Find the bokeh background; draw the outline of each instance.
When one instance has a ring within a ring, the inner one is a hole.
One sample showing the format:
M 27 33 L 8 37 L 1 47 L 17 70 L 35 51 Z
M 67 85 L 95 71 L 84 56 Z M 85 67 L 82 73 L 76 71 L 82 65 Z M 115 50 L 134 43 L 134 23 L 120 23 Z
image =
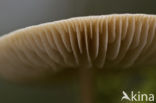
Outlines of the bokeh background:
M 47 22 L 79 16 L 98 15 L 110 14 L 115 13 L 137 13 L 156 14 L 156 0 L 0 0 L 0 35 L 6 34 L 14 30 L 32 25 L 34 25 Z M 126 90 L 129 94 L 131 90 L 136 91 L 140 91 L 144 93 L 156 93 L 156 85 L 155 81 L 156 75 L 156 68 L 152 67 L 153 68 L 133 68 L 133 70 L 126 70 L 116 73 L 109 73 L 101 77 L 99 76 L 97 81 L 98 89 L 98 99 L 97 103 L 121 103 L 122 90 Z M 64 84 L 59 86 L 44 87 L 30 87 L 18 85 L 4 81 L 2 78 L 0 81 L 0 103 L 79 103 L 79 94 L 78 83 L 73 82 Z

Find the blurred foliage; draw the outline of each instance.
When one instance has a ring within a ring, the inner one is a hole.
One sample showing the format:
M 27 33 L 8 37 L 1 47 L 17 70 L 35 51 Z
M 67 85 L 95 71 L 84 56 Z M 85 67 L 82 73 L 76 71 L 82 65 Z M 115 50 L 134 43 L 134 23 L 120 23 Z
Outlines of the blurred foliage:
M 122 95 L 123 97 L 122 91 L 125 91 L 129 96 L 132 90 L 133 91 L 136 93 L 139 91 L 144 94 L 156 94 L 156 84 L 155 80 L 156 76 L 156 68 L 142 68 L 138 70 L 138 68 L 136 71 L 136 68 L 132 68 L 132 70 L 129 69 L 125 71 L 125 70 L 113 73 L 108 73 L 98 77 L 98 83 L 97 81 L 98 87 L 97 99 L 98 103 L 137 103 L 135 102 L 130 102 L 126 100 L 121 101 Z M 139 103 L 149 103 L 147 102 L 143 101 L 141 102 L 136 102 Z M 148 102 L 150 103 L 152 102 Z

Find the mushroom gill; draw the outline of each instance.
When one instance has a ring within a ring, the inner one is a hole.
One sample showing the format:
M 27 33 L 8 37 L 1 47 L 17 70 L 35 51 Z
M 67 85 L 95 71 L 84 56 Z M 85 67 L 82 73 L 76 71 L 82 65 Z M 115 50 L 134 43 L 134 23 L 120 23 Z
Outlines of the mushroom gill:
M 66 71 L 70 69 L 81 69 L 82 92 L 84 92 L 84 103 L 91 103 L 93 98 L 92 91 L 92 83 L 91 79 L 93 76 L 93 71 L 88 71 L 89 68 L 100 69 L 110 68 L 114 68 L 118 67 L 123 68 L 141 65 L 156 64 L 156 54 L 155 56 L 156 48 L 156 15 L 134 14 L 114 14 L 112 15 L 93 16 L 83 17 L 79 17 L 47 23 L 29 27 L 15 31 L 1 37 L 0 38 L 0 75 L 4 77 L 8 78 L 12 80 L 30 80 L 34 78 L 38 78 L 42 79 L 42 77 L 55 74 L 56 75 L 60 71 Z M 88 89 L 86 88 L 91 87 Z
M 1 73 L 10 73 L 25 71 L 28 69 L 34 70 L 36 72 L 42 72 L 46 71 L 51 72 L 60 71 L 60 69 L 69 68 L 100 68 L 119 67 L 128 67 L 138 63 L 146 61 L 150 57 L 155 58 L 156 42 L 154 42 L 156 38 L 156 16 L 152 15 L 134 14 L 125 14 L 119 15 L 112 15 L 96 16 L 80 17 L 48 23 L 43 24 L 29 27 L 12 32 L 0 38 L 0 61 Z M 16 69 L 16 71 L 13 70 Z

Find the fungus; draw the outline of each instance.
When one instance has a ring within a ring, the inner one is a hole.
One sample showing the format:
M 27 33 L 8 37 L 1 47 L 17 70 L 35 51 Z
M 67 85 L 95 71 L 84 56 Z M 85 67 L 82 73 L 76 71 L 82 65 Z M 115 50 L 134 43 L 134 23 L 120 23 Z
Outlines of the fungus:
M 41 80 L 46 77 L 51 79 L 56 79 L 55 76 L 50 78 L 51 75 L 58 75 L 67 71 L 79 72 L 82 90 L 82 103 L 92 103 L 94 100 L 93 89 L 94 81 L 93 81 L 95 74 L 97 70 L 100 71 L 108 68 L 112 69 L 119 68 L 127 68 L 133 66 L 150 65 L 154 65 L 156 62 L 155 60 L 156 56 L 155 54 L 156 50 L 156 15 L 134 14 L 112 14 L 114 15 L 93 16 L 83 17 L 79 17 L 47 23 L 29 27 L 15 31 L 1 37 L 0 40 L 0 75 L 10 80 L 16 81 L 20 81 L 24 82 L 34 80 Z

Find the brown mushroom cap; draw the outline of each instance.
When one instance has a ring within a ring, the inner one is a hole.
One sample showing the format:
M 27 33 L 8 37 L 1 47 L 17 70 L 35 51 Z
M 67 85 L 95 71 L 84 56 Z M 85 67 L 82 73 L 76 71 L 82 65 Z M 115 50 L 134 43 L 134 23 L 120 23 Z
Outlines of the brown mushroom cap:
M 156 63 L 156 54 L 155 56 L 156 48 L 156 15 L 134 14 L 112 14 L 114 15 L 93 16 L 72 18 L 70 19 L 57 21 L 29 27 L 12 32 L 7 35 L 2 36 L 0 39 L 0 75 L 10 79 L 19 80 L 30 80 L 33 78 L 41 78 L 45 76 L 58 74 L 59 72 L 82 68 L 102 68 L 100 69 L 109 68 L 114 68 L 119 67 L 123 68 L 141 64 Z

